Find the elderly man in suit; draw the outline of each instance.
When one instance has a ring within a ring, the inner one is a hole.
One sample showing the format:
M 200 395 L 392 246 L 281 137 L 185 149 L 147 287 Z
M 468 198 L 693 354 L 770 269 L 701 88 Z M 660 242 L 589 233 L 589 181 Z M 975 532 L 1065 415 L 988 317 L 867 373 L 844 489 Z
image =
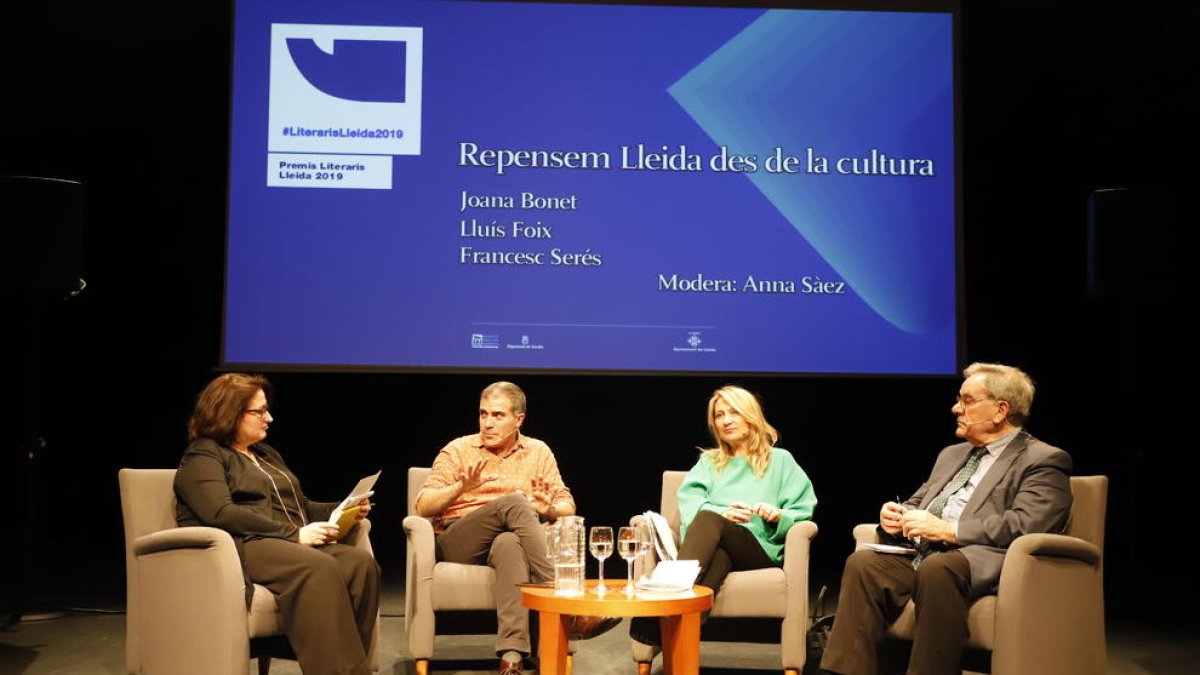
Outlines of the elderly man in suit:
M 881 543 L 910 544 L 917 550 L 913 557 L 859 550 L 848 558 L 842 580 L 837 616 L 820 668 L 841 675 L 873 675 L 878 671 L 877 648 L 887 628 L 911 598 L 915 602 L 917 627 L 907 671 L 908 675 L 948 675 L 961 673 L 961 658 L 967 639 L 967 616 L 970 600 L 996 591 L 1005 552 L 1012 541 L 1023 534 L 1058 531 L 1065 525 L 1071 506 L 1069 475 L 1073 464 L 1068 453 L 1036 439 L 1023 428 L 1033 401 L 1034 385 L 1028 375 L 1015 367 L 977 362 L 967 368 L 952 412 L 957 418 L 956 436 L 964 440 L 941 451 L 926 482 L 904 503 L 886 502 L 880 510 L 879 531 Z

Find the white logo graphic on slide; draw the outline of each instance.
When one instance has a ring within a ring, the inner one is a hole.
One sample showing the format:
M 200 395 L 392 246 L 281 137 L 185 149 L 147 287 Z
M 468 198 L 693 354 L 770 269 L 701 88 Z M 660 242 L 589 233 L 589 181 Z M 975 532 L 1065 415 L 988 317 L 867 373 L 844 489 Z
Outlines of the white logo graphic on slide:
M 267 150 L 277 152 L 409 155 L 420 155 L 422 91 L 422 27 L 272 24 Z
M 528 334 L 522 334 L 518 342 L 514 343 L 510 342 L 505 344 L 505 348 L 509 350 L 542 350 L 546 347 L 541 342 L 532 340 Z
M 718 349 L 706 345 L 701 331 L 687 331 L 687 335 L 684 341 L 686 346 L 676 345 L 672 347 L 672 351 L 678 353 L 715 353 Z
M 500 349 L 500 344 L 499 335 L 491 334 L 487 334 L 473 333 L 471 336 L 470 345 L 472 349 Z

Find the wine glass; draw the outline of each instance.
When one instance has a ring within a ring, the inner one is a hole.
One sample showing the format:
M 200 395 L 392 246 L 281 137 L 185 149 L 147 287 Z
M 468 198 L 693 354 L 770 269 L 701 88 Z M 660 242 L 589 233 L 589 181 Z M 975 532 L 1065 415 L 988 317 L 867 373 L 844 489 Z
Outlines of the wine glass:
M 639 555 L 644 556 L 650 549 L 653 544 L 653 533 L 649 525 L 643 523 L 638 526 L 639 538 Z
M 645 576 L 646 565 L 645 560 L 646 554 L 650 551 L 653 544 L 653 532 L 650 526 L 644 522 L 638 526 L 639 538 L 639 557 L 643 558 L 642 569 L 643 576 Z
M 633 564 L 641 550 L 641 538 L 637 527 L 621 527 L 618 532 L 617 545 L 618 554 L 627 562 L 628 573 L 626 589 L 626 594 L 632 596 L 634 592 L 633 575 Z
M 613 532 L 611 527 L 605 526 L 595 526 L 590 529 L 589 546 L 592 556 L 598 560 L 599 580 L 597 588 L 597 594 L 604 594 L 606 590 L 604 583 L 603 565 L 605 560 L 612 555 L 613 547 Z

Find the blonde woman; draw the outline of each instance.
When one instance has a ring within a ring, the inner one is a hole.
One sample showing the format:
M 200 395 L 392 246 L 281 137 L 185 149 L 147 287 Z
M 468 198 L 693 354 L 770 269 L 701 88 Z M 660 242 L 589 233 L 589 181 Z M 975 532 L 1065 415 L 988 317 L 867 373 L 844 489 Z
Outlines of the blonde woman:
M 700 572 L 697 583 L 718 592 L 726 576 L 733 571 L 756 569 L 781 565 L 787 532 L 795 522 L 811 519 L 817 500 L 810 480 L 787 450 L 774 447 L 779 433 L 767 422 L 756 396 L 742 387 L 726 386 L 715 391 L 708 402 L 708 426 L 717 447 L 704 450 L 678 490 L 682 540 L 678 558 L 700 561 Z M 660 645 L 657 620 L 634 620 L 631 624 L 631 637 L 646 644 Z

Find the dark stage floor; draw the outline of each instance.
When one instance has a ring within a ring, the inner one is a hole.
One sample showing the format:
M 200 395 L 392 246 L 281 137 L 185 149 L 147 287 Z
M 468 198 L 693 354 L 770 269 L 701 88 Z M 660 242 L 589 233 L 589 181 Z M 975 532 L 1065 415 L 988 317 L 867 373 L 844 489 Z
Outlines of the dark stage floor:
M 23 623 L 0 631 L 0 675 L 119 675 L 124 673 L 124 615 L 117 604 L 112 611 L 69 611 L 61 618 Z M 1108 635 L 1108 674 L 1113 675 L 1191 675 L 1200 661 L 1200 641 L 1193 631 L 1172 632 L 1120 624 L 1110 625 Z M 779 669 L 778 647 L 774 645 L 705 643 L 702 647 L 703 675 L 743 675 Z M 490 640 L 485 636 L 454 636 L 437 639 L 438 661 L 431 663 L 431 670 L 441 675 L 482 675 L 495 672 Z M 630 655 L 625 625 L 583 645 L 576 657 L 576 672 L 580 675 L 625 675 L 637 672 Z M 407 675 L 412 672 L 402 614 L 403 600 L 398 587 L 385 593 L 383 608 L 381 672 L 390 675 Z M 271 672 L 280 675 L 295 675 L 301 672 L 294 662 L 275 660 Z M 661 673 L 661 664 L 656 662 L 655 673 Z

